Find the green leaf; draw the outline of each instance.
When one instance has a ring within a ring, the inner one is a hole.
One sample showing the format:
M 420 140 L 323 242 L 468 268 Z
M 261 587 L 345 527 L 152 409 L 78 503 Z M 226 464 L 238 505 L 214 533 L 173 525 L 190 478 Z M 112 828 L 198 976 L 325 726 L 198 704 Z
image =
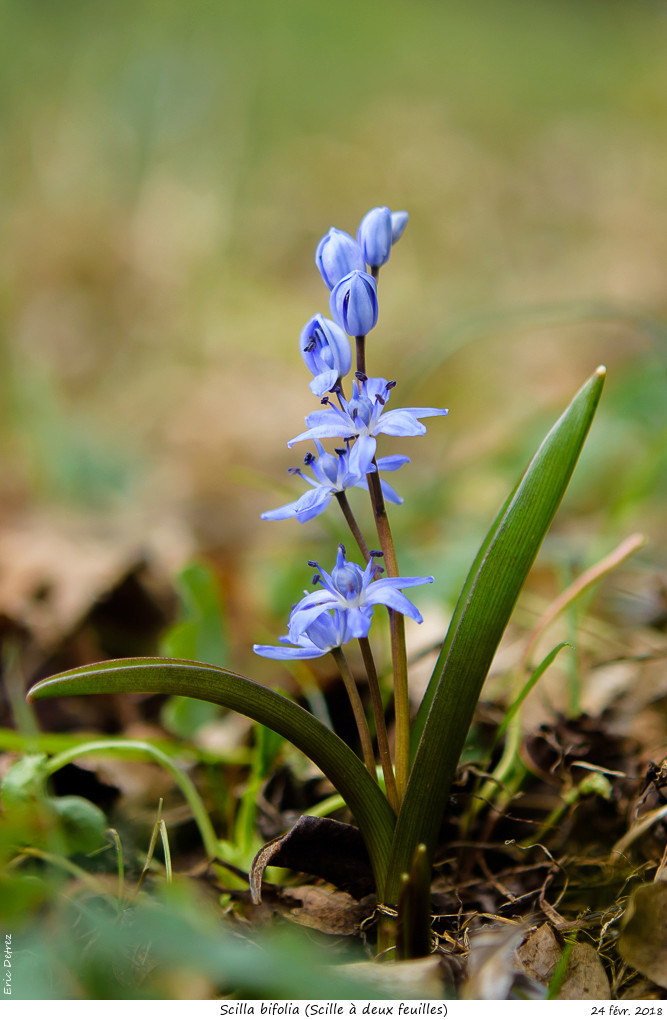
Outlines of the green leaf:
M 46 754 L 30 754 L 15 762 L 8 770 L 1 783 L 2 800 L 4 808 L 15 807 L 27 804 L 44 795 L 44 790 Z
M 104 812 L 97 806 L 88 800 L 79 796 L 70 795 L 48 799 L 48 804 L 59 820 L 62 835 L 64 839 L 67 854 L 91 853 L 109 842 L 105 835 L 108 825 Z
M 167 632 L 163 639 L 162 650 L 166 657 L 190 660 L 222 665 L 228 656 L 223 628 L 223 608 L 217 579 L 210 567 L 201 563 L 195 562 L 187 565 L 177 576 L 176 585 L 182 604 L 182 617 Z
M 204 563 L 194 562 L 187 565 L 177 576 L 176 585 L 181 601 L 181 618 L 171 626 L 163 638 L 160 652 L 166 657 L 221 665 L 227 660 L 227 647 L 223 626 L 223 609 L 218 582 L 213 570 Z M 212 704 L 184 697 L 172 697 L 164 705 L 161 712 L 161 721 L 169 731 L 185 739 L 191 739 L 203 725 L 219 717 L 220 710 Z
M 182 660 L 138 658 L 103 662 L 70 670 L 39 682 L 28 693 L 29 700 L 34 701 L 54 696 L 104 693 L 147 692 L 187 695 L 237 711 L 274 730 L 295 745 L 317 765 L 340 793 L 355 817 L 364 838 L 371 860 L 379 894 L 383 894 L 385 874 L 395 819 L 387 801 L 358 758 L 342 740 L 305 710 L 274 691 L 220 667 Z
M 465 582 L 445 642 L 426 693 L 424 714 L 419 718 L 420 739 L 405 796 L 397 822 L 389 868 L 387 896 L 389 903 L 396 903 L 402 872 L 408 872 L 415 846 L 424 841 L 432 855 L 452 781 L 486 675 L 526 577 L 565 492 L 592 421 L 604 383 L 605 370 L 601 368 L 594 373 L 550 431 L 491 528 Z

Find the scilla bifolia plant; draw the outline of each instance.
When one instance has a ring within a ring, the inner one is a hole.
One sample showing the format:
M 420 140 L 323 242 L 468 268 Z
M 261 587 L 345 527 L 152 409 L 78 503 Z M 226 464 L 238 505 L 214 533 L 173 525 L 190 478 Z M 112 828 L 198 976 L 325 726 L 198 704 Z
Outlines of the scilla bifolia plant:
M 225 669 L 189 661 L 145 658 L 111 661 L 74 669 L 37 683 L 28 694 L 34 700 L 60 695 L 111 692 L 158 692 L 190 696 L 227 707 L 268 726 L 293 743 L 321 769 L 346 802 L 363 836 L 374 874 L 378 907 L 378 951 L 407 956 L 429 951 L 429 889 L 431 866 L 452 780 L 485 677 L 522 586 L 568 484 L 591 423 L 603 387 L 604 369 L 597 369 L 552 428 L 495 519 L 469 571 L 417 716 L 411 721 L 404 625 L 405 614 L 420 622 L 422 616 L 403 590 L 432 582 L 431 576 L 401 576 L 386 504 L 402 502 L 382 475 L 401 468 L 409 459 L 401 456 L 376 456 L 377 436 L 421 436 L 427 431 L 421 419 L 448 413 L 443 409 L 424 407 L 392 408 L 394 382 L 368 374 L 366 337 L 378 320 L 377 276 L 407 224 L 407 214 L 382 207 L 371 210 L 362 220 L 356 238 L 332 228 L 318 244 L 315 261 L 330 294 L 331 319 L 316 314 L 301 331 L 301 353 L 313 377 L 309 387 L 323 406 L 306 417 L 307 428 L 287 444 L 313 441 L 315 450 L 304 457 L 311 474 L 293 469 L 310 488 L 296 500 L 262 515 L 268 521 L 294 517 L 302 524 L 324 512 L 335 498 L 349 526 L 359 562 L 340 544 L 330 574 L 315 562 L 314 590 L 292 607 L 287 634 L 278 646 L 254 646 L 257 654 L 276 659 L 306 659 L 332 654 L 347 690 L 359 733 L 360 757 L 338 736 L 306 710 L 272 690 Z M 379 604 L 389 609 L 395 729 L 393 756 L 369 635 Z M 367 675 L 376 745 L 344 648 L 357 641 Z M 361 532 L 348 495 L 355 487 L 369 491 L 378 543 Z M 333 452 L 327 452 L 321 441 L 334 440 Z

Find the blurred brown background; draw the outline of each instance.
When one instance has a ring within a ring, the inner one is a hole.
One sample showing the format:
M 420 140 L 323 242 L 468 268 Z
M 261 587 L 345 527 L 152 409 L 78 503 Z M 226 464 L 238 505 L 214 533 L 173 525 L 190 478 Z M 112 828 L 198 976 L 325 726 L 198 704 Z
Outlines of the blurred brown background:
M 393 514 L 405 573 L 436 573 L 440 588 L 426 597 L 449 605 L 489 520 L 551 422 L 599 362 L 609 366 L 609 384 L 579 472 L 543 555 L 589 562 L 639 527 L 650 536 L 649 560 L 664 562 L 667 206 L 667 6 L 657 2 L 481 0 L 312 3 L 117 0 L 107 6 L 79 0 L 4 0 L 0 38 L 2 161 L 0 508 L 8 548 L 48 546 L 65 573 L 81 571 L 74 549 L 88 565 L 87 535 L 99 550 L 140 546 L 171 572 L 200 552 L 218 566 L 241 666 L 247 663 L 249 641 L 265 639 L 310 578 L 305 559 L 329 560 L 343 529 L 332 515 L 305 526 L 259 522 L 259 514 L 302 491 L 285 473 L 307 450 L 285 448 L 315 405 L 297 347 L 300 328 L 315 311 L 327 312 L 328 294 L 313 264 L 314 245 L 331 224 L 353 232 L 366 209 L 381 204 L 410 211 L 409 227 L 380 278 L 380 320 L 369 340 L 369 371 L 398 380 L 394 403 L 449 406 L 449 419 L 430 421 L 428 437 L 381 446 L 414 458 L 395 480 L 407 503 Z

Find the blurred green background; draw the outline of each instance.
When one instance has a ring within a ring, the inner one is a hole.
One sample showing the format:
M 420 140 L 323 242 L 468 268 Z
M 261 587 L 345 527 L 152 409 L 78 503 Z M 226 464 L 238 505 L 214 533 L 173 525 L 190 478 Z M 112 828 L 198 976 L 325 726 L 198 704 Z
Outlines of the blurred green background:
M 310 525 L 260 523 L 259 513 L 300 493 L 284 474 L 306 452 L 285 447 L 314 405 L 297 345 L 301 326 L 329 300 L 312 260 L 317 239 L 333 224 L 352 233 L 366 210 L 379 203 L 410 211 L 410 224 L 380 279 L 380 321 L 369 341 L 369 371 L 399 380 L 394 403 L 449 406 L 449 419 L 430 421 L 428 438 L 391 444 L 414 458 L 395 483 L 410 499 L 394 515 L 404 572 L 437 573 L 445 596 L 451 598 L 490 518 L 549 425 L 599 362 L 609 366 L 609 385 L 585 457 L 551 542 L 565 532 L 584 557 L 607 550 L 632 528 L 646 529 L 656 558 L 665 509 L 665 308 L 667 304 L 667 4 L 597 0 L 423 0 L 371 2 L 159 0 L 3 0 L 0 39 L 1 177 L 0 316 L 1 320 L 0 513 L 6 522 L 45 512 L 60 520 L 126 520 L 147 542 L 163 533 L 175 564 L 198 547 L 218 559 L 234 624 L 260 610 L 268 630 L 250 621 L 240 641 L 269 639 L 268 627 L 309 581 L 308 557 L 331 561 L 331 539 L 344 533 L 337 521 L 324 517 Z

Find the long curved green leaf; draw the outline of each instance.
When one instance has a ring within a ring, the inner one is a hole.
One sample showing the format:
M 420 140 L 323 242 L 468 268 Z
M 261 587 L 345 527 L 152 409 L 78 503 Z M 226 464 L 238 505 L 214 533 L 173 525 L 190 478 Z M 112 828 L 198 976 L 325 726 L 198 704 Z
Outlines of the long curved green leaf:
M 368 850 L 378 889 L 378 895 L 382 895 L 395 817 L 384 796 L 353 751 L 335 734 L 304 709 L 272 690 L 220 667 L 183 660 L 152 658 L 138 658 L 107 661 L 73 669 L 38 682 L 28 693 L 28 700 L 35 701 L 56 696 L 107 693 L 156 693 L 184 695 L 217 704 L 241 713 L 274 730 L 295 745 L 321 769 L 341 795 L 356 818 Z
M 452 780 L 486 675 L 527 575 L 567 487 L 595 413 L 604 382 L 605 371 L 600 367 L 581 389 L 543 441 L 516 489 L 491 527 L 462 590 L 445 643 L 425 696 L 428 715 L 420 721 L 422 732 L 395 831 L 387 885 L 387 902 L 396 903 L 401 873 L 408 871 L 415 845 L 424 842 L 432 854 Z

